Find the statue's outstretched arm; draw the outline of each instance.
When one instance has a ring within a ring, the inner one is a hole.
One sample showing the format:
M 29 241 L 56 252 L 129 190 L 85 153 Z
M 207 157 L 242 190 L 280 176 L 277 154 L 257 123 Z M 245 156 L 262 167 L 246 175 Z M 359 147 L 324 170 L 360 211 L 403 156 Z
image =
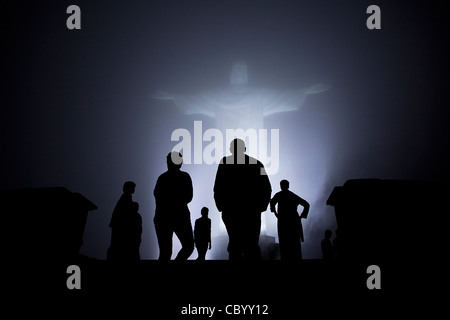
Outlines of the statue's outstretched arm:
M 330 86 L 328 85 L 321 84 L 317 84 L 307 88 L 306 94 L 315 94 L 320 93 L 326 91 L 330 89 Z
M 317 84 L 306 88 L 295 90 L 280 91 L 272 90 L 266 90 L 261 92 L 263 104 L 263 115 L 266 116 L 273 114 L 282 112 L 293 111 L 301 109 L 306 99 L 307 95 L 320 93 L 328 90 L 330 86 L 322 84 Z
M 160 100 L 173 101 L 177 108 L 182 112 L 186 114 L 202 114 L 211 117 L 215 117 L 214 105 L 209 101 L 211 100 L 201 94 L 174 94 L 164 91 L 159 91 L 153 94 L 152 93 L 152 98 Z
M 151 95 L 151 96 L 153 99 L 164 100 L 175 100 L 175 95 L 165 91 L 157 91 L 157 92 Z

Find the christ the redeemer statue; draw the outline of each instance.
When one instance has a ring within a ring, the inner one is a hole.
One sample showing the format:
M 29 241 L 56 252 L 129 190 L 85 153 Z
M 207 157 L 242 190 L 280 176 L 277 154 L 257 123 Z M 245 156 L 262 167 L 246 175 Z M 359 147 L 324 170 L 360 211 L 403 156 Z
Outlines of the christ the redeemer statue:
M 225 132 L 225 129 L 241 129 L 246 130 L 251 128 L 257 130 L 264 128 L 264 117 L 277 113 L 298 110 L 304 105 L 307 95 L 319 93 L 328 90 L 328 86 L 320 84 L 303 89 L 282 91 L 256 87 L 248 85 L 247 65 L 244 61 L 234 62 L 232 68 L 230 86 L 224 88 L 206 91 L 194 94 L 173 94 L 164 92 L 160 92 L 152 97 L 163 100 L 172 100 L 179 110 L 186 114 L 201 114 L 214 118 L 216 122 L 216 128 Z

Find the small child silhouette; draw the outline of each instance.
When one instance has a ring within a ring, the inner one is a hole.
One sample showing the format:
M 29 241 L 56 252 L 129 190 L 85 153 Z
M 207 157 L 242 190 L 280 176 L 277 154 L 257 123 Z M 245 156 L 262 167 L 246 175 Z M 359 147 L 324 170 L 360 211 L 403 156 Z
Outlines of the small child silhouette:
M 209 210 L 206 206 L 201 209 L 201 217 L 195 221 L 194 233 L 194 237 L 196 248 L 197 248 L 198 256 L 197 260 L 205 260 L 206 253 L 208 249 L 211 250 L 211 221 L 208 217 Z
M 332 231 L 328 229 L 326 229 L 324 234 L 324 238 L 321 242 L 321 248 L 324 260 L 332 260 L 334 256 L 334 252 L 332 243 L 331 242 Z

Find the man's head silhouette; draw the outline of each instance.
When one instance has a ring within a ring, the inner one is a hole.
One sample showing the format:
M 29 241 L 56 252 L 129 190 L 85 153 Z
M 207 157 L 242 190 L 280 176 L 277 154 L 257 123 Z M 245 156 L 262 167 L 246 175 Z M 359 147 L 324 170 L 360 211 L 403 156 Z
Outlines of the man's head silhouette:
M 208 217 L 209 209 L 207 207 L 203 207 L 201 210 L 201 216 L 204 217 Z
M 168 170 L 180 169 L 182 165 L 183 160 L 182 158 L 182 154 L 178 152 L 172 151 L 174 152 L 170 152 L 166 157 Z
M 136 184 L 132 181 L 126 181 L 123 186 L 123 192 L 127 194 L 133 194 L 135 191 Z
M 235 154 L 237 155 L 245 153 L 246 149 L 245 143 L 242 139 L 236 138 L 230 144 L 230 151 L 233 155 Z
M 282 180 L 280 183 L 281 190 L 288 190 L 289 188 L 289 181 L 287 180 Z

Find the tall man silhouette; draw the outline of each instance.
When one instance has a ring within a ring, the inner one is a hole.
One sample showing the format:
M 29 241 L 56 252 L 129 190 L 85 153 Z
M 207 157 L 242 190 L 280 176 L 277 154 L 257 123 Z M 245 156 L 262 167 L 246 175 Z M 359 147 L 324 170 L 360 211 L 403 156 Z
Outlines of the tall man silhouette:
M 214 188 L 214 197 L 217 208 L 222 214 L 222 219 L 225 225 L 229 238 L 228 251 L 230 260 L 261 260 L 261 255 L 259 245 L 259 239 L 261 227 L 261 213 L 266 210 L 270 200 L 271 194 L 271 185 L 262 163 L 256 159 L 245 154 L 246 149 L 244 140 L 239 139 L 234 139 L 230 145 L 230 151 L 232 155 L 222 158 L 217 171 Z
M 270 203 L 270 207 L 278 219 L 278 224 L 277 222 L 280 250 L 280 258 L 283 260 L 298 261 L 302 259 L 301 242 L 304 242 L 303 230 L 301 222 L 301 218 L 306 219 L 309 211 L 310 206 L 308 202 L 289 190 L 289 181 L 283 179 L 280 183 L 281 191 L 275 194 Z M 299 204 L 304 208 L 300 216 L 298 215 L 297 208 Z M 278 211 L 276 206 L 278 203 Z
M 168 170 L 159 176 L 154 191 L 156 206 L 154 221 L 157 238 L 160 251 L 159 260 L 170 260 L 172 253 L 172 246 L 173 232 L 178 238 L 182 246 L 175 259 L 178 260 L 188 260 L 194 249 L 194 243 L 192 227 L 188 205 L 191 201 L 193 197 L 193 190 L 191 176 L 187 173 L 180 170 L 182 165 L 182 155 L 178 152 L 171 152 L 166 156 Z

